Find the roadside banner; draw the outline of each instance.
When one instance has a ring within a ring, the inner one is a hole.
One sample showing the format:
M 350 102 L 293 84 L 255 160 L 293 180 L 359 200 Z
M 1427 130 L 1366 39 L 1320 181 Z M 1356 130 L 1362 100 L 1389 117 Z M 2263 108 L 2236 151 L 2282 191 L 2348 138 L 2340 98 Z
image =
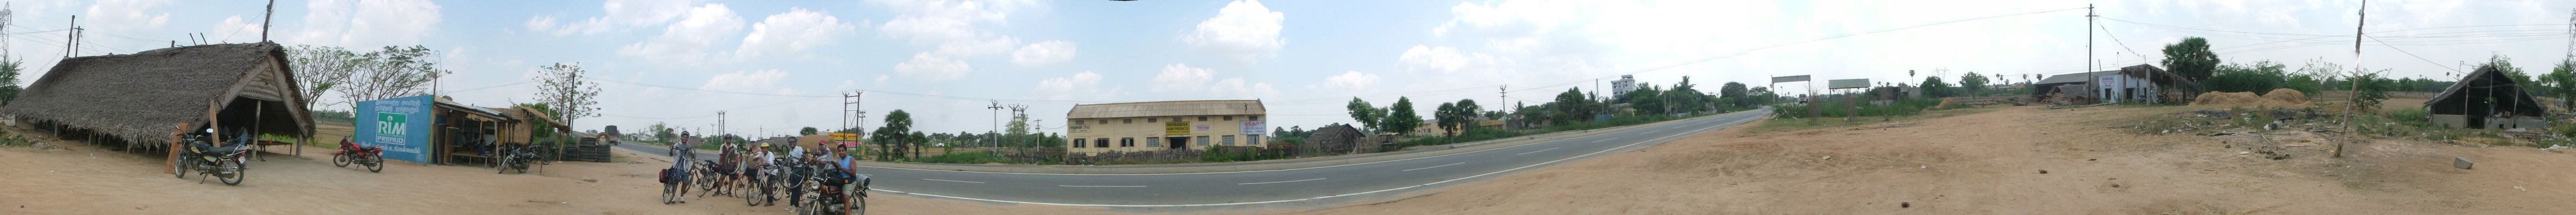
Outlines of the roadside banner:
M 408 161 L 416 163 L 429 163 L 429 156 L 424 155 L 424 151 L 429 148 L 430 126 L 434 116 L 429 113 L 432 103 L 430 95 L 423 95 L 358 102 L 354 115 L 361 118 L 353 123 L 354 131 L 350 141 L 366 145 L 384 147 L 383 157 L 387 159 Z
M 1810 81 L 1810 75 L 1798 75 L 1796 76 L 1786 76 L 1772 77 L 1771 83 L 1796 82 Z
M 1269 132 L 1264 121 L 1253 120 L 1253 121 L 1240 121 L 1241 129 L 1241 135 L 1261 135 L 1266 134 Z

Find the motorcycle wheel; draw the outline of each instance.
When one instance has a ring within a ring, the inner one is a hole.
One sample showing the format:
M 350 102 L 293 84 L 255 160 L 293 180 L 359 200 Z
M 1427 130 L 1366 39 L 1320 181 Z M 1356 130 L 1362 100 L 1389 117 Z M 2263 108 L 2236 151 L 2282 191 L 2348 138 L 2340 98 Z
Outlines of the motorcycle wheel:
M 504 156 L 502 159 L 498 160 L 496 174 L 506 174 L 509 169 L 509 162 L 511 162 L 510 156 Z
M 338 154 L 334 154 L 332 160 L 334 165 L 338 167 L 346 167 L 352 163 L 353 159 L 346 153 L 340 153 Z
M 867 206 L 865 198 L 861 197 L 851 197 L 852 205 L 847 210 L 843 211 L 843 214 L 858 215 L 864 215 L 866 210 Z
M 217 174 L 222 177 L 220 179 L 224 184 L 229 185 L 236 186 L 241 183 L 246 172 L 243 171 L 244 169 L 239 161 L 225 161 L 224 166 L 219 167 L 232 173 L 227 175 L 225 174 Z
M 193 157 L 182 156 L 180 161 L 173 162 L 173 173 L 175 178 L 184 179 L 187 174 L 191 171 L 189 167 L 192 165 L 194 160 L 188 160 Z
M 370 172 L 380 172 L 385 164 L 383 162 L 383 158 L 380 155 L 376 156 L 369 156 L 365 164 Z
M 821 193 L 819 189 L 820 184 L 811 180 L 800 180 L 797 186 L 800 189 L 804 190 L 803 195 L 798 196 L 802 203 L 798 206 L 800 213 L 810 215 L 821 214 Z

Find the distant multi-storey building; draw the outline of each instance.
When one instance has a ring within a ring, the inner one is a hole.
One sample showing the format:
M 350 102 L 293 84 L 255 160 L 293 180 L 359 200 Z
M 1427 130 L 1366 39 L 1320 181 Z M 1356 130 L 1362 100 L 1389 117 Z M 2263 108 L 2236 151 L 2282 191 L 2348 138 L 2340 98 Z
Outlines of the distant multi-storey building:
M 1104 152 L 1165 150 L 1172 149 L 1201 149 L 1211 146 L 1263 146 L 1263 136 L 1270 133 L 1264 119 L 1267 111 L 1259 100 L 1197 100 L 1193 101 L 1166 101 L 1076 105 L 1067 115 L 1067 152 L 1070 156 Z
M 1636 81 L 1633 77 L 1633 75 L 1622 75 L 1620 79 L 1611 82 L 1612 94 L 1612 98 L 1619 98 L 1624 97 L 1624 94 L 1638 89 Z

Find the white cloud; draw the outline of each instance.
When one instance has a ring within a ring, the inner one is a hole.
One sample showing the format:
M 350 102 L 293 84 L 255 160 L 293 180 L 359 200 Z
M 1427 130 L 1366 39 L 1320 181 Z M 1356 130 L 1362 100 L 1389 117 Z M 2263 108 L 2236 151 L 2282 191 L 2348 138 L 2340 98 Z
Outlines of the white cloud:
M 1151 89 L 1158 92 L 1175 92 L 1197 90 L 1203 89 L 1209 80 L 1213 80 L 1214 76 L 1211 70 L 1203 68 L 1194 68 L 1184 64 L 1172 64 L 1167 66 L 1152 79 L 1154 84 Z
M 160 0 L 101 0 L 84 10 L 85 21 L 96 23 L 112 23 L 107 25 L 96 25 L 107 28 L 97 30 L 131 32 L 145 30 L 156 30 L 168 23 L 170 13 L 164 12 L 155 13 L 149 12 L 171 2 Z
M 1172 64 L 1167 66 L 1152 79 L 1154 85 L 1151 89 L 1156 92 L 1183 96 L 1187 97 L 1192 94 L 1199 94 L 1201 98 L 1238 99 L 1268 98 L 1277 94 L 1276 90 L 1268 83 L 1250 82 L 1240 77 L 1229 78 L 1218 80 L 1212 70 L 1203 68 L 1196 68 L 1183 64 Z
M 1286 41 L 1278 37 L 1284 21 L 1284 13 L 1269 10 L 1256 0 L 1233 1 L 1220 9 L 1217 16 L 1197 24 L 1194 30 L 1183 36 L 1182 40 L 1186 43 L 1204 50 L 1215 52 L 1242 62 L 1252 62 L 1259 58 L 1273 54 L 1283 46 Z
M 1043 65 L 1063 62 L 1071 60 L 1077 53 L 1077 48 L 1073 43 L 1060 40 L 1052 40 L 1043 42 L 1029 44 L 1020 48 L 1012 54 L 1012 62 L 1025 66 Z
M 884 75 L 882 74 L 873 79 L 873 83 L 877 86 L 884 86 L 889 83 L 890 75 Z
M 225 18 L 224 20 L 213 26 L 207 32 L 208 35 L 236 35 L 252 31 L 259 31 L 259 23 L 247 23 L 239 14 Z M 221 39 L 219 38 L 208 38 L 211 39 Z
M 1002 53 L 1011 51 L 1012 48 L 1021 44 L 1018 39 L 1007 36 L 998 36 L 986 38 L 952 41 L 940 44 L 934 52 L 944 56 L 956 56 L 960 57 L 985 55 Z
M 1091 71 L 1083 71 L 1067 77 L 1058 77 L 1039 80 L 1035 88 L 1037 94 L 1045 95 L 1047 100 L 1071 100 L 1075 99 L 1092 100 L 1108 100 L 1117 96 L 1123 92 L 1123 86 L 1101 86 L 1102 75 Z
M 896 73 L 909 77 L 927 80 L 952 80 L 961 78 L 971 71 L 971 67 L 963 61 L 934 55 L 925 52 L 916 54 L 909 60 L 895 66 Z M 884 80 L 881 75 L 880 80 Z
M 1364 92 L 1369 90 L 1379 82 L 1380 76 L 1375 74 L 1371 74 L 1354 71 L 1346 71 L 1345 73 L 1325 78 L 1325 89 L 1354 92 Z
M 706 90 L 787 94 L 794 94 L 793 90 L 781 87 L 781 81 L 785 80 L 789 73 L 773 69 L 768 70 L 750 71 L 740 71 L 721 74 L 709 78 L 699 89 Z
M 869 2 L 890 7 L 898 16 L 878 26 L 878 32 L 885 36 L 905 40 L 912 44 L 937 46 L 935 53 L 947 57 L 969 57 L 1010 52 L 1014 48 L 1020 46 L 1022 42 L 1015 38 L 995 33 L 986 27 L 1007 24 L 1008 18 L 1019 11 L 1037 7 L 1035 1 L 914 0 L 883 0 Z
M 588 35 L 602 33 L 622 27 L 639 27 L 659 25 L 667 23 L 691 12 L 691 6 L 696 2 L 692 0 L 610 0 L 602 4 L 606 16 L 594 17 L 566 23 L 559 22 L 559 17 L 548 15 L 541 15 L 533 17 L 522 25 L 533 31 L 543 32 L 558 36 L 564 36 L 576 34 Z
M 1483 70 L 1475 72 L 1486 73 L 1510 73 L 1506 70 L 1501 70 L 1503 60 L 1491 55 L 1483 53 L 1463 53 L 1452 47 L 1434 47 L 1417 45 L 1408 49 L 1398 57 L 1398 61 L 1402 67 L 1409 71 L 1424 72 L 1437 72 L 1443 74 L 1457 73 L 1463 70 Z
M 393 45 L 418 45 L 422 37 L 430 34 L 441 20 L 440 5 L 424 0 L 315 0 L 306 5 L 309 11 L 305 18 L 303 30 L 281 37 L 282 43 L 292 43 L 357 47 L 369 47 Z
M 855 26 L 830 15 L 800 8 L 793 8 L 788 12 L 770 16 L 760 23 L 753 25 L 753 30 L 744 40 L 736 52 L 738 58 L 755 58 L 769 56 L 802 53 L 813 47 L 834 44 L 841 36 L 855 31 Z
M 745 21 L 723 4 L 708 4 L 689 10 L 684 18 L 667 26 L 662 34 L 622 47 L 617 53 L 622 56 L 636 57 L 648 62 L 678 65 L 703 65 L 708 61 L 725 54 L 716 52 L 712 46 L 722 41 L 727 41 L 741 32 Z

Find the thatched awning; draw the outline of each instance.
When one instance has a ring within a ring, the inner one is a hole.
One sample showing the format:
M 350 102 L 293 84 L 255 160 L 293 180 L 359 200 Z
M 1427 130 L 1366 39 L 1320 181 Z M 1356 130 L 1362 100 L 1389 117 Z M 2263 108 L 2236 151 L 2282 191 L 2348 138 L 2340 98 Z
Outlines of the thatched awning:
M 158 49 L 131 54 L 76 57 L 63 60 L 27 88 L 0 113 L 31 121 L 50 122 L 73 128 L 90 130 L 130 141 L 143 142 L 167 142 L 173 139 L 172 132 L 182 126 L 192 129 L 205 129 L 212 116 L 238 120 L 220 122 L 230 126 L 246 126 L 255 114 L 261 123 L 257 131 L 264 134 L 300 136 L 311 132 L 312 124 L 306 109 L 307 97 L 301 94 L 282 48 L 274 43 L 262 42 L 247 44 L 215 44 Z
M 2515 116 L 2540 117 L 2547 111 L 2541 102 L 2532 97 L 2518 81 L 2490 66 L 2481 66 L 2460 79 L 2454 84 L 2425 102 L 2428 110 L 2431 114 L 2449 115 L 2492 116 L 2502 113 L 2510 113 Z

